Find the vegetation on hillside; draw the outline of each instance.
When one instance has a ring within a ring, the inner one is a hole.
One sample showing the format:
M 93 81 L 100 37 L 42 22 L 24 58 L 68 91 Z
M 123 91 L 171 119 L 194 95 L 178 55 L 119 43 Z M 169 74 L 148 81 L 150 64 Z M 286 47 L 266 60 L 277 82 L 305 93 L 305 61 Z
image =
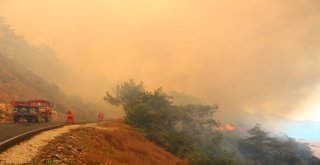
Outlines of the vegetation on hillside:
M 192 105 L 192 104 L 180 106 L 174 105 L 172 102 L 172 98 L 169 96 L 160 88 L 153 91 L 146 91 L 142 83 L 137 84 L 132 80 L 121 84 L 115 88 L 114 94 L 107 93 L 105 100 L 114 105 L 121 105 L 126 113 L 126 122 L 131 125 L 144 131 L 149 139 L 166 149 L 168 151 L 180 157 L 188 160 L 192 164 L 234 164 L 235 162 L 231 153 L 224 151 L 219 144 L 222 139 L 222 135 L 214 130 L 220 125 L 217 121 L 212 118 L 213 113 L 217 110 L 218 106 Z
M 122 106 L 126 114 L 125 122 L 144 132 L 147 138 L 154 142 L 168 151 L 184 159 L 188 160 L 190 164 L 211 164 L 215 165 L 228 164 L 244 164 L 249 165 L 272 164 L 276 165 L 307 164 L 318 164 L 320 160 L 314 157 L 309 147 L 305 144 L 298 143 L 292 139 L 286 137 L 278 138 L 272 137 L 258 125 L 249 130 L 246 136 L 230 136 L 226 138 L 217 129 L 221 124 L 214 119 L 214 114 L 219 107 L 199 104 L 176 105 L 172 103 L 173 98 L 169 96 L 160 88 L 153 91 L 147 91 L 142 83 L 137 83 L 131 80 L 119 84 L 112 93 L 107 92 L 104 99 L 110 104 L 118 106 Z M 231 144 L 227 148 L 225 144 Z
M 79 97 L 69 96 L 63 93 L 54 82 L 59 81 L 64 72 L 64 67 L 57 57 L 56 53 L 50 48 L 44 45 L 36 46 L 31 45 L 23 39 L 23 37 L 16 35 L 13 29 L 9 25 L 5 23 L 4 19 L 0 17 L 0 94 L 0 102 L 8 103 L 12 100 L 48 99 L 49 100 L 55 102 L 55 109 L 59 112 L 63 114 L 68 111 L 74 111 L 77 119 L 91 120 L 95 119 L 98 112 L 106 109 L 105 106 L 88 103 Z
M 6 57 L 0 55 L 0 102 L 4 103 L 8 103 L 12 100 L 23 100 L 42 99 L 46 99 L 55 102 L 55 108 L 60 114 L 64 114 L 68 111 L 72 111 L 76 114 L 76 119 L 89 120 L 95 120 L 96 114 L 100 111 L 104 110 L 105 107 L 87 102 L 78 97 L 69 96 L 65 94 L 54 84 L 50 83 L 46 81 L 29 70 L 23 66 L 14 62 Z
M 0 54 L 22 65 L 37 75 L 51 82 L 57 82 L 56 77 L 59 76 L 59 77 L 63 76 L 65 71 L 65 67 L 62 63 L 57 57 L 57 53 L 51 48 L 45 45 L 32 45 L 27 42 L 22 36 L 18 36 L 10 25 L 5 22 L 4 18 L 0 17 Z

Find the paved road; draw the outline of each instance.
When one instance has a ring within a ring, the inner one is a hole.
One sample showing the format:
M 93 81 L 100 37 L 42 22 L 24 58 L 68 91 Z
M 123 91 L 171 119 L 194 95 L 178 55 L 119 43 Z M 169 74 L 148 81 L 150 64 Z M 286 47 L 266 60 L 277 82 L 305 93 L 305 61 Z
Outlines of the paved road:
M 39 123 L 12 123 L 0 124 L 0 143 L 8 139 L 16 136 L 23 133 L 31 131 L 37 129 L 52 126 L 56 125 L 63 124 L 63 122 L 51 122 L 45 123 L 47 122 L 43 122 Z

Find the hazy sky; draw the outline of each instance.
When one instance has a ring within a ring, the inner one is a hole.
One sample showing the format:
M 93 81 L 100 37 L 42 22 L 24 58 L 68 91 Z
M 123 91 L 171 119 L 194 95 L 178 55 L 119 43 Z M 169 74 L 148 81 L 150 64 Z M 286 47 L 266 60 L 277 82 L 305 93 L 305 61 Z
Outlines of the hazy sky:
M 238 111 L 273 113 L 279 115 L 301 119 L 319 120 L 320 110 L 320 0 L 231 0 L 227 1 L 209 0 L 94 0 L 0 0 L 0 15 L 15 28 L 17 34 L 24 36 L 26 40 L 33 44 L 39 44 L 43 43 L 55 49 L 58 53 L 61 60 L 70 67 L 71 74 L 65 79 L 60 82 L 61 87 L 69 93 L 78 94 L 91 100 L 98 100 L 102 98 L 105 92 L 120 82 L 132 78 L 138 81 L 144 81 L 146 85 L 152 88 L 160 86 L 169 91 L 174 90 L 186 93 L 202 99 L 208 103 L 218 103 L 224 114 L 233 114 Z

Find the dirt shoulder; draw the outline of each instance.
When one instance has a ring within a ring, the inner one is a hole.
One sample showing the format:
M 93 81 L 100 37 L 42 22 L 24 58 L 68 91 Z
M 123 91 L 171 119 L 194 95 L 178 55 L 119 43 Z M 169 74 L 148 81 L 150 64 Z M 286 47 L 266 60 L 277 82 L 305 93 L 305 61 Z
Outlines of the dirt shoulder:
M 29 163 L 44 164 L 54 163 L 61 164 L 110 164 L 114 165 L 131 164 L 143 165 L 144 164 L 162 165 L 163 164 L 167 165 L 186 164 L 185 162 L 145 139 L 142 133 L 135 131 L 130 127 L 119 121 L 110 121 L 98 124 L 93 124 L 73 129 L 66 133 L 62 134 L 49 143 L 39 151 L 39 154 L 32 159 Z
M 57 137 L 66 133 L 73 129 L 80 127 L 80 125 L 69 125 L 71 126 L 67 126 L 60 128 L 48 131 L 43 132 L 37 135 L 32 138 L 21 143 L 15 146 L 10 148 L 6 151 L 1 153 L 0 156 L 0 164 L 13 164 L 11 163 L 18 164 L 24 164 L 28 162 L 34 157 L 39 154 L 40 150 L 47 145 Z

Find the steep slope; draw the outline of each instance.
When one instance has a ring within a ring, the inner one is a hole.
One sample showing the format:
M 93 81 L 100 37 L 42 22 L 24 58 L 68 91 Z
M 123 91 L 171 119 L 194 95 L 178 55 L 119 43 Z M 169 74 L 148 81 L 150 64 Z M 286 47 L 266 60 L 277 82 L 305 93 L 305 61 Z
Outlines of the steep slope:
M 110 164 L 114 165 L 121 164 L 135 164 L 139 165 L 148 164 L 158 165 L 163 164 L 167 165 L 186 164 L 186 162 L 165 151 L 160 147 L 152 143 L 145 138 L 143 134 L 136 131 L 129 126 L 119 121 L 114 120 L 99 124 L 93 124 L 80 127 L 60 136 L 39 151 L 39 155 L 34 157 L 34 159 L 29 163 L 42 164 L 56 163 L 58 164 L 62 163 L 85 164 Z
M 0 55 L 0 90 L 1 92 L 0 101 L 7 102 L 11 100 L 29 99 L 36 98 L 40 98 L 49 99 L 45 95 L 50 93 L 50 91 L 58 91 L 58 89 L 44 81 L 40 78 L 24 67 L 12 61 L 5 57 Z M 45 91 L 41 90 L 45 89 Z
M 39 45 L 34 45 L 26 41 L 23 37 L 16 34 L 14 28 L 10 26 L 10 25 L 6 23 L 4 18 L 0 17 L 0 54 L 22 65 L 36 74 L 42 78 L 51 82 L 56 82 L 54 83 L 60 82 L 55 78 L 58 76 L 63 77 L 66 70 L 65 65 L 60 61 L 56 52 L 51 48 L 43 44 Z
M 86 103 L 79 99 L 65 95 L 56 85 L 49 83 L 41 78 L 25 67 L 11 60 L 6 57 L 0 55 L 0 102 L 8 103 L 12 100 L 18 100 L 41 99 L 47 99 L 55 102 L 55 106 L 57 111 L 61 113 L 64 113 L 69 110 L 74 111 L 78 118 L 85 119 L 94 119 L 97 112 L 93 111 L 96 109 L 102 109 L 104 108 L 92 104 Z

